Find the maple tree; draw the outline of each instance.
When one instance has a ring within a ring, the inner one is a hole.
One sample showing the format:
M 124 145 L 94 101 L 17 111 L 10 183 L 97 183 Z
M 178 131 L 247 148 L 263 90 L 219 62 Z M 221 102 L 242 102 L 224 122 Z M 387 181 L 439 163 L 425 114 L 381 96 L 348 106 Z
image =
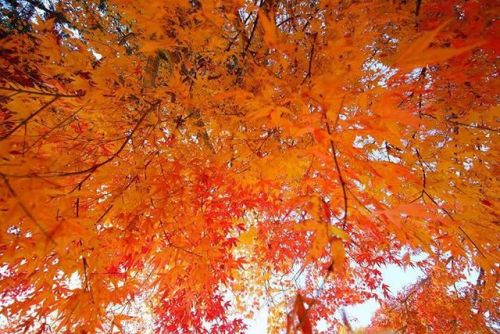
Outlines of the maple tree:
M 426 1 L 202 0 L 137 1 L 125 0 L 79 1 L 1 0 L 0 17 L 0 311 L 7 320 L 2 330 L 7 333 L 132 333 L 245 332 L 245 319 L 265 303 L 269 308 L 269 332 L 351 332 L 349 320 L 335 315 L 343 308 L 374 298 L 382 304 L 367 331 L 391 330 L 410 333 L 491 333 L 498 329 L 498 203 L 498 105 L 499 1 L 459 0 Z M 395 296 L 382 279 L 383 267 L 389 265 L 420 268 L 426 277 Z

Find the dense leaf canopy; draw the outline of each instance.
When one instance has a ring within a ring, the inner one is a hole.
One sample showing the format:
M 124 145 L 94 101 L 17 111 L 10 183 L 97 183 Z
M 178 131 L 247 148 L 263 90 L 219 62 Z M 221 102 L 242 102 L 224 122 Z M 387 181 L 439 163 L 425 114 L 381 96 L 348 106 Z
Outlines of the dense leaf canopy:
M 381 306 L 367 331 L 391 330 L 409 333 L 492 333 L 499 328 L 497 285 L 499 225 L 498 140 L 500 114 L 498 104 L 499 0 L 422 0 L 192 0 L 144 1 L 122 0 L 0 0 L 0 305 L 4 333 L 244 333 L 246 319 L 266 304 L 271 332 L 350 332 L 351 324 L 342 309 L 374 298 Z M 422 279 L 398 294 L 390 290 L 381 277 L 386 265 L 420 268 Z

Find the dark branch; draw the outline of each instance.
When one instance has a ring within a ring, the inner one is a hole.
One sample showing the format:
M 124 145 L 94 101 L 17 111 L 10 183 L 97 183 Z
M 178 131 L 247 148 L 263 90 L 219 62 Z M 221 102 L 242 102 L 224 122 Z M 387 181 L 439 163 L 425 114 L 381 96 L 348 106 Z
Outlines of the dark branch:
M 81 93 L 77 94 L 64 94 L 47 92 L 39 91 L 35 91 L 20 89 L 5 87 L 0 87 L 0 90 L 6 91 L 10 91 L 18 93 L 23 93 L 35 95 L 53 96 L 61 98 L 76 98 L 81 97 L 85 94 Z
M 314 56 L 316 39 L 317 37 L 317 33 L 314 33 L 313 35 L 313 39 L 311 49 L 309 56 L 308 69 L 306 75 L 301 83 L 301 85 L 305 83 L 306 80 L 312 76 L 312 64 Z
M 32 214 L 24 204 L 18 197 L 16 192 L 11 185 L 8 179 L 5 175 L 0 173 L 0 176 L 3 180 L 8 189 L 10 194 L 15 198 L 17 199 L 18 203 L 22 209 L 29 218 L 38 228 L 46 237 L 49 240 L 54 244 L 57 245 L 57 244 L 50 234 L 46 231 L 44 227 L 36 220 Z
M 60 98 L 56 95 L 54 98 L 45 104 L 36 111 L 32 113 L 32 114 L 22 121 L 16 126 L 9 131 L 7 133 L 0 137 L 0 141 L 4 140 L 14 133 L 15 132 L 21 127 L 26 124 L 33 118 L 48 107 L 57 100 Z

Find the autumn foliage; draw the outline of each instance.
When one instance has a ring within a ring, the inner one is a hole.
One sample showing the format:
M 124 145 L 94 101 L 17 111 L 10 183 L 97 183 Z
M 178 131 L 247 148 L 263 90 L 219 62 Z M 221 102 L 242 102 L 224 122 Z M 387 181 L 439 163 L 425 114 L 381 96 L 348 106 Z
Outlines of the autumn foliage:
M 340 333 L 354 330 L 343 308 L 374 299 L 382 305 L 366 332 L 439 333 L 493 333 L 499 329 L 497 284 L 500 240 L 498 197 L 499 72 L 500 1 L 494 0 L 333 0 L 192 0 L 144 1 L 122 0 L 0 0 L 0 308 L 3 333 L 237 333 L 246 331 L 246 320 L 265 305 L 269 311 L 268 331 L 278 333 Z M 419 281 L 396 294 L 384 282 L 381 274 L 387 265 L 418 268 L 423 274 Z

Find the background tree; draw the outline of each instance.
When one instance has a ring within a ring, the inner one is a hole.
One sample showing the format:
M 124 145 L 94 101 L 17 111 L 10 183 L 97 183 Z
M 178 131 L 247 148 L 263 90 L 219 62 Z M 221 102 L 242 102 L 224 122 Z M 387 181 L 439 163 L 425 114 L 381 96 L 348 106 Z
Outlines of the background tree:
M 491 332 L 498 328 L 497 285 L 499 230 L 496 197 L 500 190 L 496 181 L 498 122 L 498 1 L 270 1 L 36 1 L 0 1 L 1 5 L 0 130 L 0 308 L 8 320 L 5 331 L 74 333 L 115 332 L 243 332 L 243 320 L 264 301 L 270 308 L 269 331 L 308 332 L 350 330 L 348 321 L 334 317 L 340 308 L 375 298 L 383 304 L 371 327 L 414 333 Z M 419 267 L 427 276 L 400 296 L 393 296 L 382 280 L 381 267 L 390 264 Z M 477 283 L 466 279 L 476 274 Z

